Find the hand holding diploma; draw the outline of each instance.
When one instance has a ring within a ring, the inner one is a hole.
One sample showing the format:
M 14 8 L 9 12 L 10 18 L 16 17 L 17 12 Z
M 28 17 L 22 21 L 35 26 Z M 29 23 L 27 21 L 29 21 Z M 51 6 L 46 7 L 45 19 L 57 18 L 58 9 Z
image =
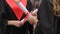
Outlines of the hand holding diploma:
M 30 14 L 28 11 L 21 2 L 18 1 L 20 0 L 15 0 L 15 1 L 18 5 L 25 13 L 26 14 L 28 14 L 28 21 L 32 23 L 36 23 L 38 20 L 37 19 L 37 15 L 34 16 L 33 14 L 34 12 L 33 12 L 31 16 L 31 12 Z M 27 21 L 27 18 L 24 19 L 20 21 L 23 23 Z M 36 12 L 38 11 L 34 11 Z M 32 17 L 32 15 L 33 15 L 33 16 Z M 32 20 L 32 21 L 31 22 L 31 20 Z
M 38 21 L 37 16 L 31 16 L 33 17 L 28 17 L 28 20 L 30 24 L 37 24 Z
M 37 16 L 37 12 L 34 12 L 38 10 L 34 9 L 36 10 L 32 11 L 31 12 L 32 17 L 29 16 L 28 19 L 29 23 L 32 24 L 37 24 L 38 21 Z

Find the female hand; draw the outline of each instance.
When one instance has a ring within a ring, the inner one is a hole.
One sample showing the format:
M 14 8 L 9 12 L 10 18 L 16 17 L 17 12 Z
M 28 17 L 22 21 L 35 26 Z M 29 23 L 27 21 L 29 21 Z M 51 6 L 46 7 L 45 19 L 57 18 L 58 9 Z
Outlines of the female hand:
M 37 24 L 38 20 L 37 18 L 37 14 L 36 13 L 32 13 L 32 17 L 29 16 L 28 19 L 29 23 L 32 24 Z

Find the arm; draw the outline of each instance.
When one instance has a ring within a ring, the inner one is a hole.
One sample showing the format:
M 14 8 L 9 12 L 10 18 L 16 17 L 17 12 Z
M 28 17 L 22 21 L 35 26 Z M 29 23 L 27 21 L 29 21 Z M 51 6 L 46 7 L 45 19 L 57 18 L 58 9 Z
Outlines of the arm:
M 8 25 L 12 25 L 17 27 L 21 27 L 22 25 L 23 24 L 19 21 L 15 20 L 9 20 L 8 23 Z

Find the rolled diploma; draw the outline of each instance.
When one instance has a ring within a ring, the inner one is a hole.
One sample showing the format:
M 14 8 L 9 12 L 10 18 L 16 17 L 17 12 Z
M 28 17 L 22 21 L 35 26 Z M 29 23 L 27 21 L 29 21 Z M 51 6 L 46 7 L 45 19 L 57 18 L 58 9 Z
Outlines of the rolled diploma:
M 20 8 L 26 13 L 24 14 L 30 13 L 28 11 L 21 2 L 19 2 L 17 3 Z
M 29 15 L 29 17 L 32 17 L 31 13 L 28 12 L 28 11 L 21 2 L 19 2 L 17 3 L 20 8 L 24 11 L 24 13 Z M 23 22 L 27 21 L 27 17 L 26 17 L 20 21 L 22 22 L 20 23 L 25 23 Z M 35 13 L 36 13 L 38 9 L 37 9 L 32 12 Z

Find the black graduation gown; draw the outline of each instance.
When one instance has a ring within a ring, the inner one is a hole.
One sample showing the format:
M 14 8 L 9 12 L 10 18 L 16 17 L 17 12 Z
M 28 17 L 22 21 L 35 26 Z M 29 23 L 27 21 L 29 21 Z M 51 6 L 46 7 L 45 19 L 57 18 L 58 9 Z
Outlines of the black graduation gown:
M 2 0 L 0 0 L 0 34 L 5 34 L 5 32 L 7 28 L 7 22 L 5 14 L 3 5 Z
M 60 17 L 57 17 L 57 24 L 56 22 L 57 26 L 56 25 L 57 29 L 56 27 L 57 31 L 56 29 L 57 34 L 60 34 Z
M 18 28 L 14 26 L 7 26 L 7 30 L 6 30 L 5 34 L 28 34 L 28 26 L 29 28 L 28 24 L 30 23 L 26 22 L 22 27 Z M 6 2 L 5 0 L 2 0 L 5 13 L 6 13 L 6 19 L 9 20 L 17 20 L 17 19 L 14 13 L 7 3 Z M 31 11 L 32 7 L 30 4 L 30 1 L 28 1 L 27 9 L 30 11 Z M 26 17 L 25 16 L 25 14 L 23 14 L 22 18 Z
M 55 25 L 55 34 L 60 34 L 60 17 L 54 16 L 56 18 L 54 19 Z
M 35 34 L 54 34 L 54 18 L 52 9 L 54 8 L 52 8 L 53 6 L 50 2 L 49 0 L 42 0 L 42 1 L 39 8 L 38 13 L 38 17 L 39 21 L 36 28 Z

